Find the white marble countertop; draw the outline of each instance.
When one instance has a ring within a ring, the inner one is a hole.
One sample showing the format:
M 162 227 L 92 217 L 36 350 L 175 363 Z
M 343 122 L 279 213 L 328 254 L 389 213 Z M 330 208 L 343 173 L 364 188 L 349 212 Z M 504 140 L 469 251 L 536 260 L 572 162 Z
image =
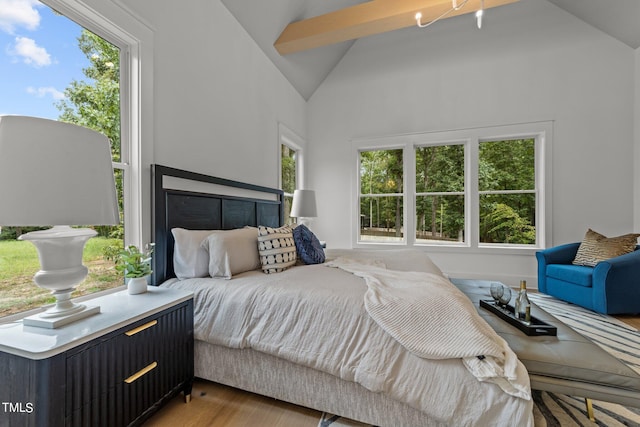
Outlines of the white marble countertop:
M 5 324 L 0 324 L 0 351 L 36 360 L 48 358 L 90 341 L 96 337 L 101 336 L 187 300 L 192 298 L 192 293 L 187 291 L 162 288 L 150 286 L 145 294 L 129 295 L 125 287 L 119 288 L 115 292 L 92 299 L 84 300 L 82 304 L 90 306 L 98 305 L 101 309 L 99 313 L 56 329 L 43 328 L 23 325 L 21 320 Z

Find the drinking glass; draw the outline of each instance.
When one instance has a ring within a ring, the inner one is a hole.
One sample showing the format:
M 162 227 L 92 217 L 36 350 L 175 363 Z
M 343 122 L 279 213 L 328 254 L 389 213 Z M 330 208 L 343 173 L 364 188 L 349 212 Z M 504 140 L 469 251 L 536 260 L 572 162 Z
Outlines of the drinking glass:
M 512 292 L 511 288 L 508 287 L 503 285 L 503 292 L 501 298 L 500 296 L 499 301 L 506 309 L 506 307 L 510 301 L 512 296 Z
M 503 295 L 504 291 L 504 286 L 500 283 L 496 282 L 492 282 L 490 285 L 490 292 L 491 296 L 495 301 L 497 306 L 499 304 L 500 300 L 500 299 Z

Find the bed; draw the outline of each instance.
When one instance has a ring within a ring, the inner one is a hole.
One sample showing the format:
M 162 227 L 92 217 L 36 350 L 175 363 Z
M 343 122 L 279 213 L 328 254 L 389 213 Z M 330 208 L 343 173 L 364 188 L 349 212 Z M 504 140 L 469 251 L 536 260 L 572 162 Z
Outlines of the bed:
M 221 274 L 210 277 L 225 256 L 215 255 L 213 241 L 232 232 L 238 234 L 263 226 L 279 230 L 283 223 L 283 194 L 281 190 L 228 180 L 153 164 L 152 171 L 153 236 L 155 244 L 153 285 L 194 291 L 195 343 L 195 373 L 197 377 L 378 426 L 513 425 L 524 426 L 533 425 L 532 402 L 528 395 L 528 377 L 517 359 L 510 362 L 517 390 L 506 392 L 512 384 L 504 384 L 504 377 L 496 380 L 479 380 L 487 365 L 484 354 L 459 358 L 437 357 L 433 359 L 416 356 L 421 351 L 431 352 L 434 347 L 396 330 L 384 323 L 398 313 L 378 312 L 376 286 L 385 292 L 386 275 L 398 275 L 406 283 L 416 283 L 428 276 L 435 282 L 446 280 L 424 252 L 411 250 L 378 251 L 364 250 L 327 250 L 325 264 L 295 265 L 273 274 L 266 274 L 259 268 L 234 273 L 230 279 Z M 185 252 L 184 235 L 195 241 L 209 241 L 209 254 Z M 463 329 L 455 333 L 434 327 L 435 333 L 424 331 L 425 337 L 439 334 L 447 340 L 465 339 Z M 422 311 L 402 314 L 406 317 L 422 316 Z M 207 233 L 218 229 L 213 240 Z M 203 274 L 202 262 L 209 262 Z M 199 259 L 196 273 L 193 261 Z

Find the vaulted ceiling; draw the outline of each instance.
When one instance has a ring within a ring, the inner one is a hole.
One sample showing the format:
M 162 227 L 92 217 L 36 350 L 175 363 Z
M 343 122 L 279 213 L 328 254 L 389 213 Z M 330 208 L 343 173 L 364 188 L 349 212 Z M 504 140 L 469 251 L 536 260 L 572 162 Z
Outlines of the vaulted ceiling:
M 283 55 L 276 50 L 274 44 L 287 25 L 293 22 L 314 17 L 368 2 L 359 0 L 221 0 L 226 7 L 269 58 L 305 99 L 309 98 L 326 77 L 340 61 L 355 41 L 351 40 Z M 635 49 L 640 48 L 640 0 L 534 0 L 550 2 Z M 517 7 L 516 3 L 499 7 Z M 445 20 L 436 25 L 447 25 Z M 450 19 L 461 19 L 459 16 Z

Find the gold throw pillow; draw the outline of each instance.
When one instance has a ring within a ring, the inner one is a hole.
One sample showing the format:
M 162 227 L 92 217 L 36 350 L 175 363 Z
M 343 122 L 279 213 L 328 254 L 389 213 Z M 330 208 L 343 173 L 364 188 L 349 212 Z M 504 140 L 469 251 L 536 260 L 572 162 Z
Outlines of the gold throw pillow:
M 595 266 L 598 262 L 629 253 L 635 250 L 638 238 L 640 234 L 628 234 L 620 236 L 607 238 L 606 236 L 589 229 L 579 247 L 575 258 L 572 264 L 587 266 Z

